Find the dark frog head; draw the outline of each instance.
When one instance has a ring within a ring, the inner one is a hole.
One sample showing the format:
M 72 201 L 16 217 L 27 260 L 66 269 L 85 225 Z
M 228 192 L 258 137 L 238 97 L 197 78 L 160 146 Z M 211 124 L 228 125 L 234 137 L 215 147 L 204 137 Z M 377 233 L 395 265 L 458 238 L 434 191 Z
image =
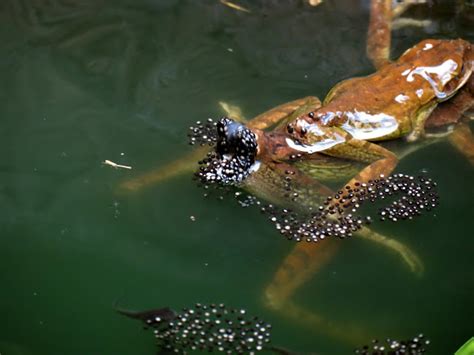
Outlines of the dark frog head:
M 191 128 L 190 140 L 191 144 L 199 143 L 202 145 L 208 144 L 215 147 L 215 150 L 209 152 L 206 158 L 199 162 L 200 166 L 199 170 L 195 175 L 204 183 L 218 183 L 226 185 L 237 184 L 243 181 L 251 172 L 256 162 L 255 158 L 257 153 L 257 139 L 255 134 L 244 125 L 227 117 L 223 117 L 217 123 L 210 119 L 204 124 L 197 122 L 197 126 Z

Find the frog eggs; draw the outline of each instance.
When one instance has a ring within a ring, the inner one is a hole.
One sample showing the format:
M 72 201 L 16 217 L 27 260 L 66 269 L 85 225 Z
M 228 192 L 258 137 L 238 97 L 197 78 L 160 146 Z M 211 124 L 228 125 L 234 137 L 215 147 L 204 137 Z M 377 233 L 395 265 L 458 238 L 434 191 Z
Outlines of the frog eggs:
M 402 220 L 409 220 L 421 215 L 425 211 L 429 211 L 439 205 L 439 199 L 435 183 L 430 179 L 420 176 L 416 178 L 405 174 L 396 174 L 387 178 L 382 175 L 377 179 L 370 180 L 366 183 L 356 183 L 352 186 L 347 186 L 332 196 L 328 196 L 325 202 L 314 212 L 308 217 L 303 214 L 284 208 L 278 208 L 271 204 L 260 208 L 262 212 L 268 215 L 270 220 L 281 234 L 292 240 L 299 241 L 316 242 L 330 236 L 342 238 L 349 237 L 363 226 L 372 222 L 372 218 L 368 216 L 364 217 L 352 215 L 361 207 L 364 202 L 373 202 L 399 196 L 401 197 L 379 209 L 378 213 L 380 222 L 388 220 L 395 222 Z
M 229 354 L 252 354 L 262 350 L 270 342 L 271 330 L 271 325 L 257 317 L 248 314 L 246 310 L 229 308 L 222 304 L 212 304 L 208 305 L 197 303 L 192 307 L 185 308 L 180 312 L 175 314 L 175 318 L 157 317 L 151 313 L 149 319 L 144 319 L 147 328 L 152 328 L 160 350 L 183 354 L 194 351 L 223 352 Z
M 403 355 L 401 354 L 418 355 L 425 354 L 430 343 L 430 340 L 426 339 L 423 334 L 420 334 L 411 339 L 399 341 L 398 340 L 388 339 L 384 342 L 380 342 L 377 340 L 372 340 L 372 346 L 367 345 L 355 350 L 355 354 L 366 355 L 382 355 L 386 354 Z
M 235 196 L 240 205 L 244 207 L 257 206 L 281 234 L 290 240 L 314 242 L 330 237 L 347 238 L 363 226 L 372 222 L 372 217 L 354 215 L 364 202 L 373 202 L 381 200 L 393 200 L 389 204 L 379 209 L 377 218 L 381 221 L 389 220 L 393 222 L 412 219 L 436 207 L 440 203 L 435 182 L 423 176 L 414 177 L 406 174 L 395 174 L 386 178 L 382 175 L 375 179 L 367 182 L 357 182 L 352 186 L 346 186 L 332 196 L 328 196 L 324 203 L 315 210 L 303 213 L 265 203 L 254 196 L 236 192 Z M 195 126 L 191 127 L 189 135 L 191 144 L 197 144 L 215 146 L 199 164 L 195 177 L 207 191 L 212 186 L 224 194 L 230 194 L 232 187 L 238 186 L 252 171 L 254 165 L 257 146 L 255 134 L 243 125 L 224 116 L 218 123 L 209 118 L 206 123 L 197 122 Z M 294 171 L 287 169 L 284 188 L 288 197 L 293 202 L 298 200 L 298 192 L 292 186 L 291 175 L 295 175 Z M 289 157 L 292 161 L 301 159 L 301 154 Z

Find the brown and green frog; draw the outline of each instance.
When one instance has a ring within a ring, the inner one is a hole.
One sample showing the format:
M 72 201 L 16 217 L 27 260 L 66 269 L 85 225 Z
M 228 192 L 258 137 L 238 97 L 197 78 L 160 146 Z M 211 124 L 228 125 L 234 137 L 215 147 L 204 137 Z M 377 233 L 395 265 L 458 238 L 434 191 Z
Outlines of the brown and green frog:
M 248 121 L 240 117 L 239 110 L 229 110 L 229 115 L 233 120 L 227 121 L 222 133 L 229 141 L 238 142 L 234 147 L 225 147 L 225 159 L 232 161 L 243 149 L 250 160 L 245 172 L 235 178 L 241 187 L 272 202 L 283 203 L 288 202 L 284 189 L 287 171 L 291 169 L 293 182 L 302 192 L 297 200 L 300 209 L 307 209 L 334 192 L 328 185 L 334 181 L 347 184 L 367 181 L 392 172 L 401 158 L 421 147 L 446 137 L 456 149 L 474 163 L 474 139 L 467 123 L 474 100 L 474 50 L 472 44 L 462 39 L 446 40 L 427 39 L 409 49 L 395 62 L 389 62 L 391 22 L 402 12 L 386 0 L 372 0 L 367 46 L 367 51 L 377 70 L 374 74 L 341 82 L 330 91 L 323 103 L 316 97 L 307 97 L 278 106 Z M 332 239 L 319 243 L 297 243 L 279 267 L 264 292 L 264 301 L 268 307 L 300 322 L 324 331 L 331 336 L 356 342 L 366 337 L 361 327 L 342 326 L 293 302 L 293 294 L 329 261 L 341 245 L 341 241 Z M 200 160 L 207 150 L 204 146 L 183 159 L 125 182 L 120 187 L 125 190 L 135 191 L 196 168 L 188 162 Z M 358 233 L 360 237 L 377 242 L 398 253 L 414 273 L 422 274 L 424 264 L 408 246 L 364 226 Z

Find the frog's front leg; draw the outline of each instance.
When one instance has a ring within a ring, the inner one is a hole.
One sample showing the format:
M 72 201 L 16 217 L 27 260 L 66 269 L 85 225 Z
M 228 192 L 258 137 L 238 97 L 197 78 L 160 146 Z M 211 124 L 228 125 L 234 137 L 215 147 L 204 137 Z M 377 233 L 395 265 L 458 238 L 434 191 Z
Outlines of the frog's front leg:
M 348 134 L 346 134 L 346 141 L 327 150 L 324 153 L 331 156 L 348 159 L 369 164 L 350 180 L 347 185 L 353 185 L 358 182 L 367 182 L 370 180 L 376 179 L 382 175 L 389 176 L 398 164 L 398 160 L 397 156 L 387 149 L 379 145 L 366 141 L 353 138 Z

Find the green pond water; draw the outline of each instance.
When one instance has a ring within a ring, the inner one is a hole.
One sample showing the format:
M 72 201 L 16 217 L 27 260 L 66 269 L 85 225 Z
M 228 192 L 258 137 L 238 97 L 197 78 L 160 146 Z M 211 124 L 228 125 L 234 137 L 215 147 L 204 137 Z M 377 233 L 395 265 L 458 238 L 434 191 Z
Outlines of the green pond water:
M 115 305 L 140 310 L 169 306 L 178 309 L 199 302 L 223 302 L 232 307 L 243 307 L 273 324 L 272 342 L 305 354 L 349 354 L 355 345 L 330 337 L 323 327 L 306 327 L 264 307 L 263 291 L 281 262 L 295 244 L 284 239 L 253 209 L 242 209 L 232 200 L 205 199 L 188 174 L 134 193 L 122 194 L 118 184 L 174 160 L 192 149 L 186 143 L 187 127 L 197 120 L 222 116 L 218 100 L 240 106 L 247 118 L 284 102 L 308 95 L 323 96 L 339 80 L 369 73 L 374 69 L 365 54 L 369 2 L 328 0 L 314 9 L 298 1 L 240 1 L 253 12 L 236 11 L 215 1 L 141 0 L 118 1 L 86 0 L 2 0 L 0 4 L 0 207 L 0 354 L 155 354 L 153 334 L 143 331 L 140 323 L 116 314 Z M 431 354 L 452 353 L 473 334 L 473 258 L 474 168 L 447 143 L 438 143 L 402 160 L 396 171 L 417 175 L 424 170 L 438 182 L 442 205 L 432 213 L 409 223 L 375 224 L 373 228 L 406 244 L 423 260 L 425 272 L 417 278 L 395 254 L 377 244 L 354 238 L 345 241 L 333 259 L 296 292 L 294 299 L 300 306 L 340 325 L 354 324 L 377 337 L 409 338 L 423 331 L 431 340 Z M 433 21 L 428 27 L 407 27 L 394 31 L 392 51 L 395 56 L 427 37 L 474 39 L 473 7 L 456 7 L 452 1 L 413 9 L 406 15 Z M 105 159 L 132 166 L 133 170 L 117 170 L 101 164 Z

